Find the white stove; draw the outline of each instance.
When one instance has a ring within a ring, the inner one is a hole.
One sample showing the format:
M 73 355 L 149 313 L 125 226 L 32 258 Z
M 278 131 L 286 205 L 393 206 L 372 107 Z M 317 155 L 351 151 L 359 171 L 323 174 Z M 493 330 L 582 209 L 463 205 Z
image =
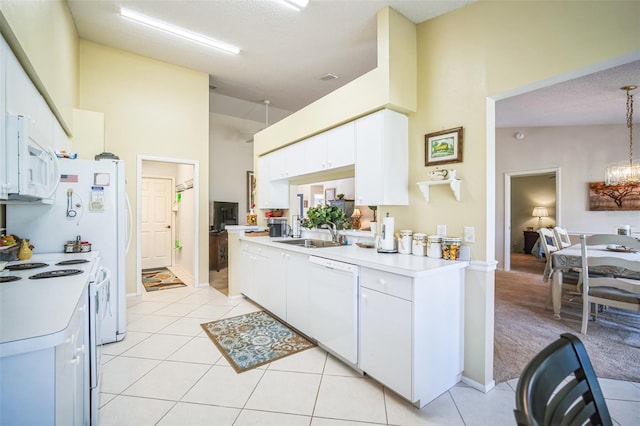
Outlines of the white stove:
M 89 341 L 82 345 L 74 356 L 81 354 L 88 346 L 86 362 L 83 368 L 87 386 L 84 418 L 91 424 L 97 423 L 97 404 L 99 388 L 99 351 L 101 322 L 109 311 L 109 289 L 110 273 L 101 266 L 98 252 L 73 254 L 57 253 L 34 254 L 30 260 L 8 262 L 0 273 L 0 357 L 32 353 L 60 345 L 69 320 L 69 312 L 73 312 L 80 296 L 83 292 L 88 291 L 88 300 L 84 299 L 88 306 L 88 327 L 85 332 Z M 6 277 L 11 277 L 11 281 L 7 281 Z

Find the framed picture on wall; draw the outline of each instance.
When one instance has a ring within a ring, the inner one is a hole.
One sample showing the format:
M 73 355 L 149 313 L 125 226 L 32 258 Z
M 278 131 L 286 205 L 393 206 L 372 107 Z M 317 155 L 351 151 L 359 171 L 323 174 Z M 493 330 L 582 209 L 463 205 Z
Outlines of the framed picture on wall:
M 463 142 L 463 128 L 459 127 L 452 129 L 431 133 L 425 135 L 425 166 L 429 166 L 453 163 L 462 162 Z
M 335 200 L 336 198 L 336 189 L 334 188 L 327 188 L 329 189 L 325 189 L 325 203 L 327 203 L 327 204 L 331 201 Z
M 254 173 L 253 171 L 246 171 L 246 187 L 247 213 L 251 212 L 254 207 L 255 203 L 255 191 L 256 185 Z
M 630 183 L 614 185 L 606 185 L 604 181 L 598 182 L 589 182 L 589 210 L 594 211 L 613 211 L 640 210 L 640 184 L 636 183 Z

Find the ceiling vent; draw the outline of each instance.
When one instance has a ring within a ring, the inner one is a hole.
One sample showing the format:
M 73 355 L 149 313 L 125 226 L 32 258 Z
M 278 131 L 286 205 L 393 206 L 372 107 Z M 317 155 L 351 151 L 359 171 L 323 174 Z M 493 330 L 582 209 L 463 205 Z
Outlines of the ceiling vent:
M 323 81 L 328 81 L 333 80 L 338 78 L 338 76 L 334 74 L 330 73 L 326 73 L 316 77 L 316 79 Z

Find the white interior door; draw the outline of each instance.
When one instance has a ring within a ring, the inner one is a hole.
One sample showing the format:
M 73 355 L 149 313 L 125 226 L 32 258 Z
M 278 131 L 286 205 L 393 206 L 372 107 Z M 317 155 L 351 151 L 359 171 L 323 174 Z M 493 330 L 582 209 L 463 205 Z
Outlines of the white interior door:
M 172 262 L 171 254 L 172 250 L 172 219 L 173 179 L 158 177 L 142 177 L 141 240 L 141 263 L 142 269 L 156 268 L 170 266 Z

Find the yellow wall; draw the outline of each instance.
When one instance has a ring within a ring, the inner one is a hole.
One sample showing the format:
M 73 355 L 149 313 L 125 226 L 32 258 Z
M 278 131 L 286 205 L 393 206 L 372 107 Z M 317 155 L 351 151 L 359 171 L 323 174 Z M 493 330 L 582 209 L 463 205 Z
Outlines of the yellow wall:
M 208 89 L 208 76 L 204 73 L 161 62 L 87 41 L 80 40 L 80 109 L 103 112 L 105 131 L 104 150 L 115 154 L 125 161 L 128 180 L 127 190 L 133 212 L 137 212 L 135 179 L 138 155 L 199 161 L 199 235 L 203 235 L 199 242 L 199 283 L 208 283 L 208 172 L 209 168 Z M 136 242 L 134 238 L 127 260 L 127 293 L 135 293 L 136 274 Z
M 378 67 L 373 70 L 269 127 L 254 135 L 254 155 L 258 156 L 307 137 L 387 106 L 401 112 L 415 111 L 416 102 L 416 73 L 415 62 L 416 40 L 416 29 L 414 24 L 391 8 L 385 8 L 377 14 L 378 42 Z
M 73 140 L 72 146 L 87 159 L 102 151 L 112 151 L 126 161 L 127 191 L 135 216 L 136 208 L 136 175 L 137 155 L 175 158 L 199 162 L 199 229 L 202 236 L 199 242 L 198 276 L 201 284 L 208 282 L 208 105 L 208 74 L 168 64 L 79 40 L 66 2 L 58 0 L 44 1 L 4 1 L 0 2 L 0 29 L 25 68 Z M 127 294 L 136 291 L 136 228 L 127 260 Z M 73 137 L 74 119 L 78 121 L 78 137 Z M 104 125 L 104 143 L 100 136 Z

